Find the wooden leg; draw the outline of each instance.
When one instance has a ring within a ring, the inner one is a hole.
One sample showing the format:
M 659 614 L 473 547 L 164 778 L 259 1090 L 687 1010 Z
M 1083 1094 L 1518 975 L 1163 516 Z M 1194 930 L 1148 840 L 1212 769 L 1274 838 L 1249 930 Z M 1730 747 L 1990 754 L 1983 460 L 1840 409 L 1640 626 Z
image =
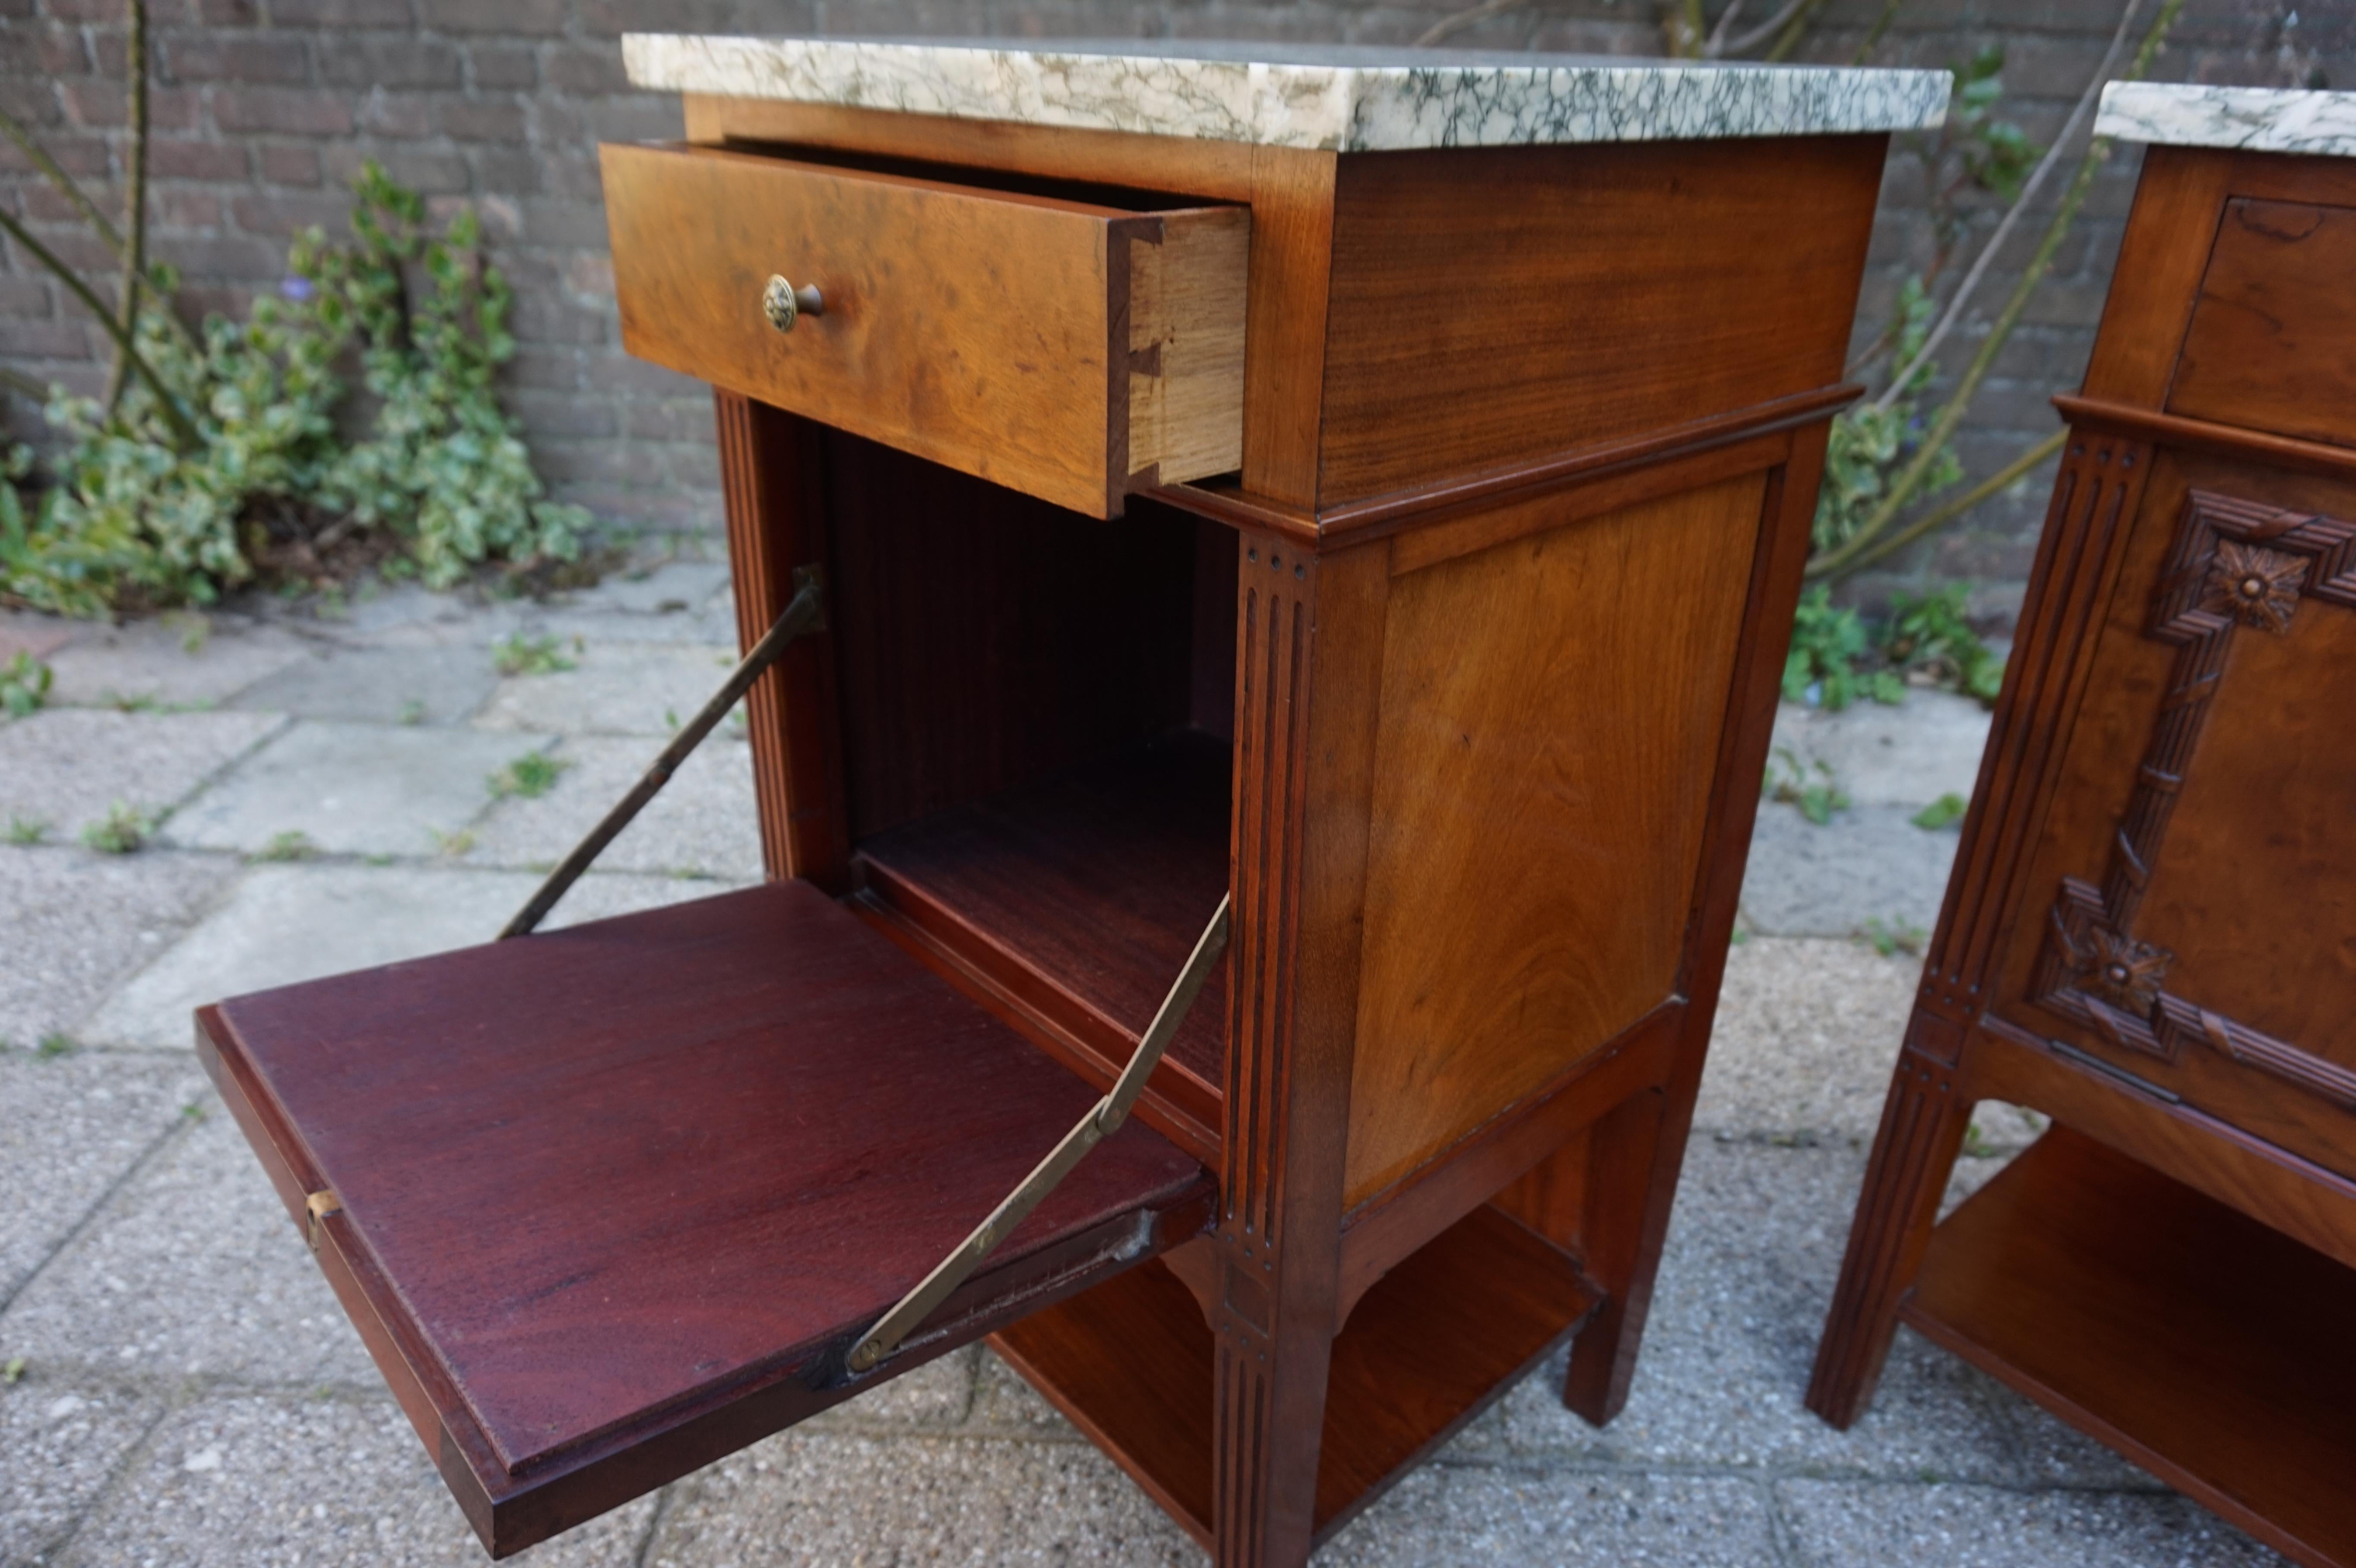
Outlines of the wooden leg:
M 1574 1341 L 1564 1395 L 1566 1405 L 1597 1426 L 1609 1422 L 1624 1404 L 1638 1352 L 1674 1193 L 1682 1137 L 1667 1140 L 1669 1093 L 1657 1089 L 1633 1095 L 1600 1120 L 1590 1131 L 1582 1221 L 1586 1272 L 1607 1297 Z
M 1923 1048 L 1953 1042 L 1960 1030 L 1917 1008 L 1891 1083 L 1806 1399 L 1807 1406 L 1838 1429 L 1851 1426 L 1870 1401 L 1895 1332 L 1899 1306 L 1919 1266 L 1967 1125 L 1970 1104 L 1955 1093 L 1954 1051 Z
M 1224 1259 L 1224 1298 L 1218 1314 L 1215 1423 L 1215 1568 L 1302 1568 L 1309 1559 L 1315 1520 L 1315 1492 L 1331 1349 L 1331 1324 L 1308 1321 L 1308 1313 L 1273 1313 L 1266 1276 L 1247 1258 Z

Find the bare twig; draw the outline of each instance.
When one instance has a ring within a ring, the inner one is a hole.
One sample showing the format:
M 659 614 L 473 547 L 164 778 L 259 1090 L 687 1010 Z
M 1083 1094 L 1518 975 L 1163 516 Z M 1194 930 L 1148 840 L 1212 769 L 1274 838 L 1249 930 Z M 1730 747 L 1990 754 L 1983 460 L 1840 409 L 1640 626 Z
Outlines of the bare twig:
M 1715 57 L 1721 52 L 1727 32 L 1741 12 L 1745 0 L 1730 0 L 1715 27 L 1711 28 L 1703 51 L 1707 56 Z
M 0 228 L 28 254 L 59 279 L 97 320 L 128 358 L 133 368 L 148 386 L 157 400 L 158 409 L 182 451 L 192 451 L 202 445 L 202 438 L 187 411 L 137 350 L 128 334 L 87 283 L 69 266 L 26 229 L 14 216 L 0 208 Z
M 148 91 L 146 49 L 146 7 L 145 0 L 129 0 L 126 70 L 129 91 L 130 145 L 127 151 L 125 212 L 126 242 L 123 253 L 119 303 L 122 333 L 109 374 L 103 406 L 111 414 L 118 405 L 130 375 L 129 345 L 134 341 L 145 272 L 146 169 L 148 144 Z
M 5 134 L 61 193 L 91 225 L 110 251 L 119 257 L 124 249 L 121 235 L 76 182 L 34 138 L 28 129 L 5 110 L 0 108 L 0 134 Z
M 1870 27 L 1850 61 L 1852 66 L 1862 66 L 1887 32 L 1902 6 L 1903 0 L 1886 0 L 1884 6 Z
M 1484 2 L 1442 18 L 1414 40 L 1414 47 L 1434 47 L 1453 35 L 1490 18 L 1518 9 L 1528 4 L 1530 0 L 1483 0 Z
M 2094 138 L 2027 266 L 1952 394 L 1922 435 L 1911 460 L 1898 474 L 1871 514 L 1849 539 L 1809 565 L 1811 575 L 1825 576 L 1847 569 L 1850 563 L 1877 550 L 1875 543 L 1933 472 L 1941 453 L 2051 265 L 2053 257 L 2084 200 L 2098 169 L 2108 158 L 2112 145 L 2106 137 Z M 2147 70 L 2181 10 L 2184 0 L 2164 0 L 2122 80 L 2138 80 Z
M 2001 469 L 1964 493 L 1924 513 L 1898 532 L 1876 542 L 1871 548 L 1835 566 L 1811 563 L 1805 573 L 1808 577 L 1847 576 L 1892 554 L 2008 487 L 2061 449 L 2070 432 L 2064 428 L 2031 446 Z
M 1728 41 L 1721 42 L 1719 36 L 1725 32 L 1725 17 L 1713 36 L 1710 52 L 1713 57 L 1738 56 L 1758 45 L 1778 36 L 1791 24 L 1821 4 L 1823 0 L 1787 0 L 1786 4 L 1765 21 Z
M 0 387 L 32 400 L 46 402 L 50 391 L 45 385 L 29 377 L 5 367 L 0 367 Z
M 1762 58 L 1766 62 L 1772 63 L 1783 61 L 1789 57 L 1804 37 L 1816 13 L 1825 0 L 1805 0 L 1789 19 L 1772 45 Z
M 2121 50 L 2125 48 L 2129 27 L 2141 0 L 2126 0 L 2113 40 L 2063 126 L 2000 220 L 1912 360 L 1898 370 L 1873 405 L 1887 410 L 1903 392 L 1906 386 L 1931 358 L 1959 319 L 1967 302 L 1988 271 L 2005 240 L 2058 161 L 2062 152 L 2092 111 Z

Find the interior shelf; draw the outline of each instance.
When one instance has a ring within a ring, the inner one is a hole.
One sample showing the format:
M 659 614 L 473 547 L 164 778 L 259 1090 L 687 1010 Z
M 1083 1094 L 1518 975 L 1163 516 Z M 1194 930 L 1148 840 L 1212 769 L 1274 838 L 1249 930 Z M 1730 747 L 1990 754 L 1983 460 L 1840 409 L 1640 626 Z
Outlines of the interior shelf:
M 2238 1211 L 2066 1127 L 2056 1125 L 1936 1229 L 1902 1317 L 1920 1331 L 1987 1371 L 2270 1544 L 2308 1564 L 2356 1564 L 2356 1509 L 2350 1507 L 2350 1478 L 2356 1476 L 2356 1357 L 2349 1353 L 2356 1313 L 2356 1273 Z
M 1361 1299 L 1333 1347 L 1317 1484 L 1316 1532 L 1324 1540 L 1425 1455 L 1458 1430 L 1584 1322 L 1601 1298 L 1567 1255 L 1491 1207 L 1483 1207 L 1436 1238 L 1386 1275 Z M 1206 1546 L 1211 1542 L 1215 1340 L 1191 1290 L 1159 1259 L 1019 1322 L 991 1339 L 1001 1356 L 1124 1466 L 1144 1488 Z
M 1195 731 L 1182 731 L 865 838 L 859 845 L 867 887 L 896 915 L 1022 1005 L 1037 1012 L 1117 1069 L 1141 1035 L 1227 888 L 1232 752 L 1226 741 Z M 1227 970 L 1222 958 L 1173 1043 L 1167 1060 L 1185 1082 L 1191 1115 L 1215 1127 L 1226 1028 Z

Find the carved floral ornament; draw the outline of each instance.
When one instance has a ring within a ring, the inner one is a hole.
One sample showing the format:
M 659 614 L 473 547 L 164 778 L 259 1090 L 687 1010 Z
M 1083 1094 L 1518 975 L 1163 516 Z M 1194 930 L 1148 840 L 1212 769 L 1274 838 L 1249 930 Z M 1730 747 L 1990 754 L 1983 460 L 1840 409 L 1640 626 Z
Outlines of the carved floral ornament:
M 2149 1018 L 2158 1004 L 2171 954 L 2155 945 L 2098 926 L 2090 931 L 2090 962 L 2083 967 L 2083 984 L 2140 1017 Z
M 2286 632 L 2310 565 L 2308 558 L 2229 539 L 2220 539 L 2209 569 L 2203 607 L 2233 616 L 2245 625 L 2278 634 Z

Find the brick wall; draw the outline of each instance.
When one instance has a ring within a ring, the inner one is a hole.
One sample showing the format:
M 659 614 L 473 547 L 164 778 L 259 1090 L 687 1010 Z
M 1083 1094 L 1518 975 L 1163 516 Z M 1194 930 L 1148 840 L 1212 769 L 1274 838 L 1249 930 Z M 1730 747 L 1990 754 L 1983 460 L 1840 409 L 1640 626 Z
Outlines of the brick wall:
M 676 136 L 681 129 L 675 100 L 628 90 L 616 38 L 626 29 L 1021 36 L 1161 36 L 1404 42 L 1460 5 L 1158 0 L 758 4 L 737 0 L 153 0 L 154 250 L 183 269 L 191 307 L 230 310 L 278 277 L 289 231 L 312 221 L 340 230 L 345 179 L 369 156 L 440 203 L 473 202 L 518 292 L 509 396 L 558 491 L 609 517 L 659 527 L 716 528 L 719 507 L 708 398 L 699 386 L 627 359 L 617 345 L 594 148 L 599 140 Z M 117 204 L 125 104 L 121 0 L 0 0 L 0 100 L 105 204 Z M 2124 148 L 2104 174 L 2051 279 L 1984 387 L 1960 443 L 1968 467 L 1984 474 L 2054 427 L 2046 397 L 2078 381 L 2132 189 L 2137 155 Z M 1999 40 L 2008 48 L 2007 113 L 2041 142 L 2058 130 L 2118 21 L 2115 0 L 1911 0 L 1875 54 L 1877 63 L 1941 66 Z M 2191 0 L 2156 75 L 2170 80 L 2356 87 L 2356 6 L 2271 0 Z M 0 273 L 0 364 L 91 388 L 105 341 L 70 299 L 12 247 Z M 1625 53 L 1656 52 L 1658 34 L 1643 0 L 1544 0 L 1455 36 L 1453 44 Z M 1902 574 L 2015 581 L 2025 572 L 2050 475 L 2040 475 L 1913 554 Z M 1902 277 L 1929 250 L 1921 163 L 1901 152 L 1891 159 L 1859 332 L 1870 336 Z M 95 266 L 103 254 L 13 148 L 0 147 L 0 197 L 70 260 Z M 1803 54 L 1847 60 L 1880 7 L 1879 0 L 1831 0 Z M 2018 266 L 2042 225 L 2021 224 L 2004 265 Z M 38 428 L 34 410 L 12 400 L 6 419 L 20 436 Z M 1977 347 L 1977 329 L 1956 333 L 1946 356 L 1956 366 Z M 1999 274 L 1981 293 L 1992 311 L 2010 282 Z

